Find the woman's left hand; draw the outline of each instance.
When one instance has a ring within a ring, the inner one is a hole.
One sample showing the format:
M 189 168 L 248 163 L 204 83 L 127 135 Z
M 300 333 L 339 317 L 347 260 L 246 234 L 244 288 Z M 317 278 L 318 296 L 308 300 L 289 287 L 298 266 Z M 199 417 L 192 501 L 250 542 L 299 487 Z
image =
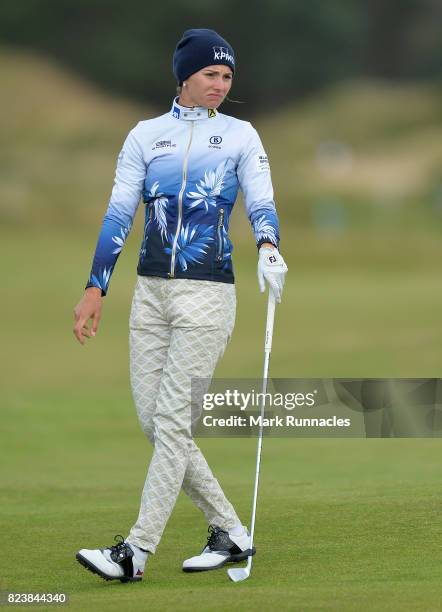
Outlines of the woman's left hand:
M 280 303 L 286 274 L 288 270 L 283 258 L 276 247 L 272 245 L 263 244 L 260 248 L 259 252 L 258 269 L 258 279 L 261 292 L 265 292 L 265 280 L 269 285 L 269 287 L 275 298 L 276 302 Z

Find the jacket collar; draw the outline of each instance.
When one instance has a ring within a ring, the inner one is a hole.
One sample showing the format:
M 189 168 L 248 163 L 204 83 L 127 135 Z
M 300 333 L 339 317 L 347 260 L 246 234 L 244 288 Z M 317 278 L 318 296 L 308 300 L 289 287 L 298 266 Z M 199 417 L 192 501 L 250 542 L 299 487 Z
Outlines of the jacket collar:
M 172 107 L 170 113 L 175 119 L 187 121 L 205 120 L 215 118 L 218 112 L 214 109 L 209 109 L 202 107 L 195 107 L 189 108 L 178 104 L 178 97 L 176 97 L 173 102 Z

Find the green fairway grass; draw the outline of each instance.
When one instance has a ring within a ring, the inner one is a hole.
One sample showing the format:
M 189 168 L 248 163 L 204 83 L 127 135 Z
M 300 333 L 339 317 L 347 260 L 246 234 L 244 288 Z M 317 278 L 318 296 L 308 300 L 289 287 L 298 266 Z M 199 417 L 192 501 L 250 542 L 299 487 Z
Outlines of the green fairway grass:
M 108 583 L 88 572 L 74 560 L 78 549 L 110 546 L 116 533 L 126 536 L 136 517 L 151 450 L 138 425 L 130 391 L 128 369 L 128 320 L 142 230 L 142 209 L 113 275 L 97 337 L 80 346 L 73 337 L 73 309 L 83 292 L 111 185 L 117 152 L 126 133 L 141 117 L 153 115 L 124 100 L 113 100 L 51 66 L 26 56 L 0 51 L 0 67 L 6 83 L 0 126 L 11 146 L 1 151 L 0 220 L 2 298 L 1 385 L 1 492 L 0 519 L 6 544 L 2 549 L 0 589 L 18 592 L 67 592 L 70 610 L 239 610 L 434 611 L 442 609 L 441 439 L 264 439 L 261 482 L 256 527 L 257 554 L 249 581 L 231 584 L 224 569 L 200 574 L 183 574 L 181 561 L 201 551 L 208 533 L 202 514 L 181 494 L 155 556 L 150 557 L 144 582 L 137 584 Z M 441 217 L 439 199 L 441 147 L 440 106 L 434 91 L 424 85 L 394 90 L 384 86 L 350 84 L 279 116 L 256 120 L 270 153 L 282 230 L 281 250 L 289 267 L 282 305 L 277 306 L 270 374 L 274 377 L 442 377 Z M 258 293 L 256 251 L 250 227 L 239 202 L 232 219 L 238 302 L 235 332 L 215 375 L 224 378 L 259 378 L 262 374 L 266 297 Z M 244 523 L 249 524 L 255 468 L 256 439 L 201 439 L 200 446 Z M 341 139 L 354 151 L 354 174 L 320 173 L 314 158 L 321 139 Z M 320 215 L 329 205 L 337 210 L 338 223 L 323 224 Z
M 108 583 L 86 571 L 74 559 L 78 548 L 110 545 L 116 532 L 125 535 L 137 516 L 139 498 L 151 451 L 138 426 L 130 395 L 127 367 L 127 320 L 134 279 L 135 235 L 118 265 L 97 337 L 83 348 L 72 339 L 72 308 L 79 297 L 89 261 L 93 235 L 86 234 L 84 248 L 77 251 L 78 234 L 66 232 L 63 236 L 10 233 L 3 242 L 14 255 L 14 266 L 4 268 L 4 280 L 15 296 L 3 306 L 6 325 L 2 339 L 9 350 L 2 363 L 2 488 L 1 523 L 7 536 L 7 560 L 1 571 L 1 588 L 16 591 L 64 591 L 70 595 L 69 608 L 113 610 L 141 605 L 155 610 L 270 610 L 276 606 L 284 610 L 439 610 L 441 602 L 440 505 L 441 501 L 440 460 L 442 448 L 441 440 L 323 440 L 265 439 L 256 533 L 257 554 L 251 578 L 243 584 L 231 584 L 225 570 L 192 575 L 181 572 L 181 562 L 201 549 L 207 534 L 204 519 L 185 496 L 181 496 L 142 584 Z M 364 259 L 347 261 L 344 246 L 331 257 L 325 273 L 313 258 L 307 268 L 306 252 L 291 264 L 301 269 L 288 281 L 284 303 L 278 307 L 271 367 L 272 376 L 438 376 L 442 350 L 439 317 L 442 299 L 436 263 L 422 272 L 413 261 L 393 275 L 386 264 L 377 274 Z M 257 293 L 253 250 L 240 262 L 237 277 L 239 299 L 237 329 L 216 374 L 220 376 L 261 376 L 265 298 Z M 249 523 L 253 483 L 256 439 L 201 439 L 202 449 L 244 522 Z M 34 253 L 33 264 L 41 273 L 34 275 L 25 273 L 28 252 Z M 427 240 L 428 258 L 437 246 Z
M 181 495 L 155 556 L 150 558 L 143 584 L 107 583 L 80 566 L 74 558 L 79 547 L 98 547 L 111 544 L 114 533 L 125 533 L 136 517 L 139 497 L 150 450 L 136 424 L 128 393 L 78 392 L 68 396 L 44 394 L 17 398 L 2 417 L 7 435 L 2 451 L 7 460 L 2 489 L 1 522 L 8 541 L 7 562 L 2 565 L 1 588 L 15 591 L 66 592 L 70 598 L 69 608 L 111 610 L 140 606 L 156 610 L 245 610 L 278 608 L 285 610 L 439 610 L 441 601 L 440 561 L 440 501 L 441 497 L 440 466 L 441 445 L 439 440 L 264 440 L 264 454 L 256 533 L 257 553 L 251 579 L 241 584 L 230 583 L 225 570 L 189 575 L 181 572 L 181 560 L 198 552 L 207 534 L 203 517 L 185 496 Z M 256 440 L 217 439 L 200 441 L 202 449 L 244 522 L 249 521 Z

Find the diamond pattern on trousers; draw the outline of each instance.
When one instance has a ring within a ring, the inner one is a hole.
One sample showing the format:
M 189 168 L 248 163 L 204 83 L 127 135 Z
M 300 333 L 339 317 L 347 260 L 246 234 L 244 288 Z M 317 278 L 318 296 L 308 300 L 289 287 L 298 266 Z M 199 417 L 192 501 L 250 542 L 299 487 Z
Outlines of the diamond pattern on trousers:
M 211 378 L 218 360 L 222 355 L 233 330 L 236 307 L 235 285 L 231 284 L 187 279 L 170 279 L 138 276 L 130 317 L 130 372 L 132 392 L 142 429 L 154 446 L 154 450 L 141 498 L 139 516 L 126 541 L 154 553 L 181 488 L 203 512 L 208 523 L 229 530 L 240 522 L 233 507 L 224 494 L 200 450 L 191 436 L 191 377 Z

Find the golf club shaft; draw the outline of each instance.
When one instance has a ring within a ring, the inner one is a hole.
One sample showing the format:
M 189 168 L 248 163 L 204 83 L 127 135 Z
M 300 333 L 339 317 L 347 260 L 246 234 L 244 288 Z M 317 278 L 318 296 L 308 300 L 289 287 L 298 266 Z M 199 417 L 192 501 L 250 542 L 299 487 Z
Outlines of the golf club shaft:
M 252 550 L 253 544 L 258 489 L 259 481 L 260 466 L 263 432 L 263 424 L 265 401 L 265 395 L 267 391 L 268 372 L 273 332 L 273 327 L 275 311 L 275 300 L 272 292 L 269 290 L 265 339 L 264 364 L 262 392 L 262 396 L 260 410 L 260 424 L 258 436 L 258 442 L 256 462 L 256 469 L 254 489 L 253 500 L 251 524 L 250 535 L 250 547 Z M 250 554 L 248 561 L 250 567 L 252 562 L 252 557 Z

